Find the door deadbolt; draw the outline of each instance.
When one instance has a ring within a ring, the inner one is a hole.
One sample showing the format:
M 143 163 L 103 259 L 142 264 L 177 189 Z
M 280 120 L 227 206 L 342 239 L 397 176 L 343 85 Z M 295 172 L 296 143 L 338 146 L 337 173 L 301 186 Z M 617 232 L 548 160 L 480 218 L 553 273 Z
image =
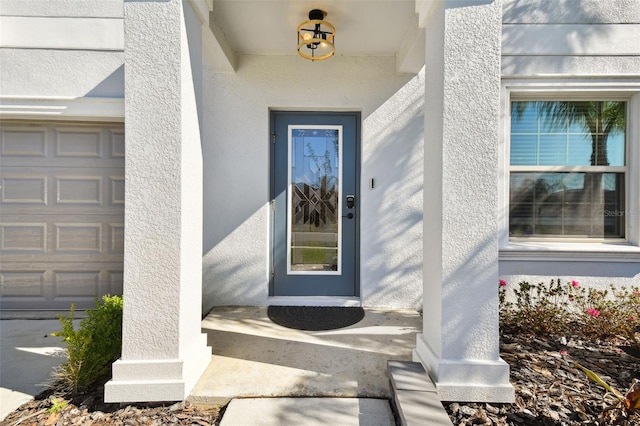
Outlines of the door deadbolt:
M 353 209 L 355 206 L 355 196 L 353 195 L 347 195 L 346 200 L 346 205 L 347 209 Z

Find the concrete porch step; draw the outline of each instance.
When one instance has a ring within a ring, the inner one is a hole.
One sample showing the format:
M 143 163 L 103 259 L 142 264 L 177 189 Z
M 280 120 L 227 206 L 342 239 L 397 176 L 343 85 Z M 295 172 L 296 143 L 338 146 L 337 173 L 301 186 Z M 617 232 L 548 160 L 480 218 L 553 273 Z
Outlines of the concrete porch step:
M 453 424 L 437 396 L 437 389 L 421 364 L 416 362 L 390 360 L 386 363 L 392 387 L 393 397 L 400 421 L 403 426 L 418 426 L 427 425 L 434 426 L 441 425 L 452 426 Z

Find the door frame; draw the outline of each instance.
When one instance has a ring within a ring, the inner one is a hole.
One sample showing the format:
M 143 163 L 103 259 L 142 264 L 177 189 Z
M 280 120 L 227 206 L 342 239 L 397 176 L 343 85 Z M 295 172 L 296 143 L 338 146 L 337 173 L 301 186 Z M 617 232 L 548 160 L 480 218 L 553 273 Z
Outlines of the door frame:
M 275 296 L 275 284 L 274 267 L 275 249 L 274 243 L 275 237 L 275 191 L 275 175 L 274 171 L 275 159 L 275 142 L 276 138 L 275 127 L 276 115 L 318 116 L 353 116 L 355 120 L 355 157 L 356 161 L 355 167 L 355 194 L 357 202 L 355 208 L 355 239 L 354 256 L 356 264 L 354 270 L 354 298 L 360 299 L 361 292 L 360 285 L 360 253 L 361 177 L 361 165 L 362 161 L 361 154 L 362 139 L 361 128 L 361 111 L 335 111 L 313 110 L 288 110 L 270 109 L 269 114 L 269 211 L 269 268 L 268 272 L 269 280 L 268 297 L 283 297 L 301 299 L 313 298 L 318 296 Z M 345 299 L 345 296 L 319 296 L 326 298 Z

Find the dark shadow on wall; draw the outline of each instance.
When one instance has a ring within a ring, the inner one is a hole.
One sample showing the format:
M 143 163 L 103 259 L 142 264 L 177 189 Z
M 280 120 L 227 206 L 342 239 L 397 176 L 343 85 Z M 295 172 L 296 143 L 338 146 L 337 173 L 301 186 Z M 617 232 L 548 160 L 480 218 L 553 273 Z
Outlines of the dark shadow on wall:
M 124 98 L 124 64 L 123 64 L 108 76 L 85 95 L 87 97 L 99 97 L 120 98 Z

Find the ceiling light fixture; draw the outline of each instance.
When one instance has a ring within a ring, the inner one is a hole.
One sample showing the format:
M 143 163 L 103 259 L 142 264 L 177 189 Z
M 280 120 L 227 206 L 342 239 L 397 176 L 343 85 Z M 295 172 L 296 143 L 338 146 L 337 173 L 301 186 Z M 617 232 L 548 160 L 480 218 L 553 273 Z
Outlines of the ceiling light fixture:
M 309 20 L 299 25 L 297 30 L 298 44 L 297 49 L 300 56 L 313 61 L 326 59 L 334 55 L 335 51 L 334 40 L 336 31 L 332 24 L 323 20 L 327 14 L 326 12 L 318 9 L 314 9 L 309 12 Z

